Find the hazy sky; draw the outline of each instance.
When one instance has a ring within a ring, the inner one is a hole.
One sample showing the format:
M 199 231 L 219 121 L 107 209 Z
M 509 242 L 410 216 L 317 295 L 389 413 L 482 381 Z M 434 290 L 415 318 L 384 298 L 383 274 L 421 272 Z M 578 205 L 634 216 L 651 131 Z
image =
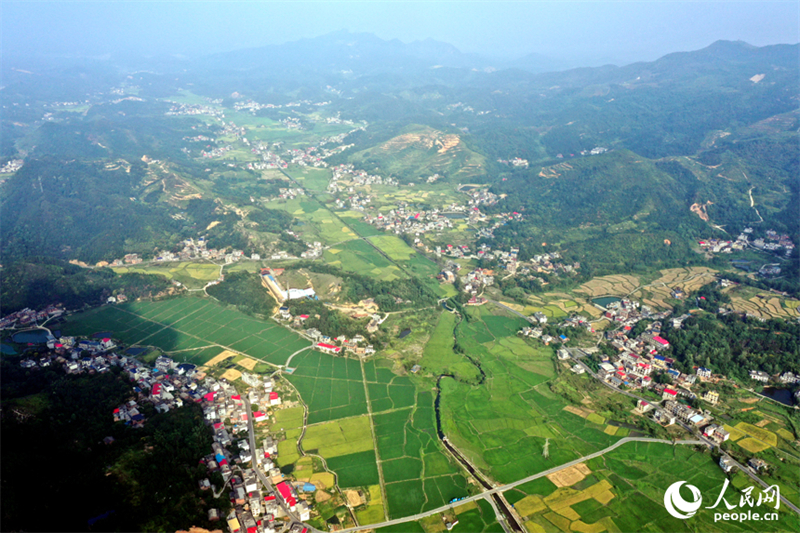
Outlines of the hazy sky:
M 588 64 L 603 61 L 622 63 L 638 60 L 651 60 L 670 52 L 699 49 L 719 39 L 743 40 L 755 45 L 800 42 L 800 4 L 797 0 L 748 2 L 582 1 L 455 2 L 441 1 L 396 2 L 389 1 L 313 2 L 196 2 L 144 1 L 48 2 L 0 0 L 3 55 L 15 53 L 101 55 L 112 53 L 195 55 L 290 41 L 345 29 L 355 32 L 371 32 L 384 39 L 397 38 L 405 42 L 429 38 L 453 44 L 461 50 L 491 57 L 518 57 L 533 52 L 557 58 L 582 59 Z

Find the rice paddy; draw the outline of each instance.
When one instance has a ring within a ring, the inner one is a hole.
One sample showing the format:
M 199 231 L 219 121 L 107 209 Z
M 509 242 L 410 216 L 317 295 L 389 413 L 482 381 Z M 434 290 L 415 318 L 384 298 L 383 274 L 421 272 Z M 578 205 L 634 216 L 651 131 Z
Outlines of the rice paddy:
M 259 320 L 222 306 L 211 299 L 195 297 L 184 297 L 150 302 L 134 302 L 113 306 L 107 306 L 71 316 L 62 329 L 67 335 L 90 335 L 98 331 L 111 331 L 114 338 L 127 345 L 156 346 L 178 360 L 202 365 L 219 354 L 219 348 L 242 353 L 259 360 L 277 365 L 283 364 L 291 354 L 310 344 L 297 334 L 272 322 Z
M 668 514 L 663 504 L 664 490 L 675 481 L 686 481 L 700 488 L 705 507 L 710 507 L 721 491 L 725 476 L 712 455 L 698 451 L 689 446 L 672 446 L 668 444 L 633 442 L 624 445 L 588 462 L 585 466 L 587 475 L 580 479 L 576 476 L 572 485 L 558 486 L 546 478 L 541 478 L 506 492 L 505 496 L 522 517 L 528 531 L 622 532 L 633 531 L 673 532 L 678 531 L 714 531 L 714 510 L 701 508 L 690 522 L 677 520 Z M 800 525 L 800 518 L 791 511 L 781 509 L 778 522 L 726 522 L 724 530 L 733 532 L 756 531 L 793 531 Z M 729 502 L 738 502 L 735 489 L 729 488 L 726 497 Z M 741 489 L 753 483 L 747 477 Z

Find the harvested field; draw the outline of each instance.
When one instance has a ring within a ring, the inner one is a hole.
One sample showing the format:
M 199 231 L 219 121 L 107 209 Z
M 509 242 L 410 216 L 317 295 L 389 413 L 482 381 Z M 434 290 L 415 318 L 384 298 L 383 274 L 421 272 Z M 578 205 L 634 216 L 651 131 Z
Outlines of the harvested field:
M 317 490 L 315 493 L 315 500 L 316 502 L 321 503 L 330 500 L 332 496 L 328 493 L 322 490 Z
M 758 440 L 751 437 L 747 437 L 737 442 L 738 445 L 749 452 L 753 453 L 757 453 L 765 450 L 771 447 L 770 446 Z
M 585 463 L 580 463 L 580 464 L 570 467 L 546 476 L 546 477 L 558 487 L 569 487 L 582 480 L 588 475 L 591 474 L 591 470 L 587 467 Z
M 354 490 L 345 490 L 344 493 L 347 499 L 350 506 L 353 507 L 357 507 L 363 504 L 364 502 L 361 496 L 358 491 Z
M 770 446 L 777 446 L 777 436 L 771 431 L 743 422 L 741 422 L 734 427 L 742 432 L 761 441 Z
M 226 359 L 237 356 L 237 354 L 229 350 L 226 350 L 221 353 L 209 361 L 203 366 L 208 367 L 212 367 L 220 363 Z
M 241 372 L 235 369 L 228 369 L 222 374 L 221 378 L 230 381 L 235 381 L 235 380 L 240 378 L 242 374 Z
M 514 507 L 522 517 L 531 516 L 547 508 L 541 497 L 537 495 L 530 495 L 517 502 Z
M 790 440 L 790 441 L 794 439 L 794 435 L 789 431 L 783 428 L 781 428 L 777 430 L 777 434 L 786 440 Z
M 629 275 L 613 275 L 595 278 L 575 289 L 575 292 L 586 294 L 590 298 L 605 296 L 620 296 L 628 294 L 633 291 L 641 284 L 637 277 Z
M 723 428 L 730 433 L 730 440 L 735 442 L 741 438 L 745 437 L 745 433 L 733 427 L 728 425 L 724 425 Z
M 454 513 L 455 511 L 456 515 L 463 513 L 470 510 L 478 508 L 477 502 L 473 501 L 467 503 L 454 508 Z
M 329 472 L 319 472 L 312 475 L 309 481 L 319 488 L 326 489 L 334 487 L 334 476 Z
M 555 511 L 575 504 L 591 498 L 607 501 L 614 497 L 610 490 L 612 486 L 607 480 L 603 480 L 582 491 L 577 491 L 566 488 L 558 489 L 544 499 L 549 508 Z
M 258 362 L 254 359 L 246 357 L 241 360 L 237 362 L 237 364 L 248 370 L 252 371 L 255 367 Z
M 587 418 L 592 412 L 590 410 L 571 405 L 567 405 L 562 409 L 583 418 Z

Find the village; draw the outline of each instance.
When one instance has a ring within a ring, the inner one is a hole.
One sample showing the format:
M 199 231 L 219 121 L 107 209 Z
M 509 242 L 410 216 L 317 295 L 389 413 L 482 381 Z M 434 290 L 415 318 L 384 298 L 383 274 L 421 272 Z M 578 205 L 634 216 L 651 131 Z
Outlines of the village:
M 716 238 L 701 240 L 698 243 L 702 250 L 710 254 L 724 253 L 729 254 L 737 251 L 741 251 L 751 248 L 763 251 L 776 252 L 776 253 L 783 252 L 788 257 L 793 251 L 795 246 L 788 234 L 781 234 L 771 229 L 766 231 L 766 238 L 759 237 L 751 241 L 750 238 L 753 232 L 753 228 L 747 227 L 740 233 L 734 241 Z
M 120 355 L 115 351 L 120 347 L 110 338 L 86 339 L 48 335 L 46 343 L 49 353 L 23 359 L 19 364 L 26 369 L 58 367 L 68 374 L 92 374 L 109 372 L 113 367 L 118 367 L 131 379 L 132 393 L 130 399 L 117 407 L 108 416 L 132 428 L 142 428 L 147 422 L 143 405 L 150 404 L 156 413 L 164 413 L 194 402 L 202 407 L 205 423 L 213 429 L 213 443 L 208 455 L 200 459 L 210 474 L 219 472 L 225 484 L 221 487 L 213 486 L 208 477 L 199 481 L 200 488 L 219 494 L 229 485 L 232 510 L 225 518 L 230 532 L 273 533 L 297 520 L 306 521 L 311 519 L 313 484 L 292 481 L 275 464 L 279 440 L 269 429 L 269 423 L 275 423 L 275 412 L 281 408 L 297 406 L 297 402 L 282 403 L 278 383 L 271 378 L 245 372 L 235 386 L 223 378 L 214 378 L 203 369 L 189 363 L 179 363 L 163 355 L 158 356 L 152 368 L 132 356 Z M 262 445 L 254 450 L 249 442 L 255 442 L 253 424 L 258 424 Z M 212 508 L 208 512 L 209 521 L 221 520 L 220 511 Z M 104 444 L 113 445 L 114 437 L 105 437 Z M 249 405 L 257 406 L 251 413 Z

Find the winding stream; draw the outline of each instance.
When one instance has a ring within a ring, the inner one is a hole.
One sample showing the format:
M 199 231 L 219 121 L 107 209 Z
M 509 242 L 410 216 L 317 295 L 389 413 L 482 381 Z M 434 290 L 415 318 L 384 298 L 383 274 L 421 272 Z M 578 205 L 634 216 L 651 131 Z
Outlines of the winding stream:
M 490 490 L 494 488 L 469 462 L 462 454 L 451 445 L 444 434 L 442 429 L 440 404 L 441 400 L 441 388 L 440 383 L 443 378 L 457 379 L 451 374 L 442 374 L 437 377 L 436 386 L 435 411 L 437 435 L 444 446 L 485 489 Z M 497 507 L 505 517 L 506 522 L 511 529 L 521 533 L 525 531 L 517 521 L 499 493 L 495 493 L 491 495 Z M 476 385 L 482 385 L 486 379 L 486 375 L 478 361 L 468 355 L 463 354 L 469 361 L 477 367 L 481 375 L 480 381 Z M 459 319 L 456 326 L 460 323 L 463 317 L 458 313 Z M 454 340 L 455 338 L 455 327 L 454 329 Z

